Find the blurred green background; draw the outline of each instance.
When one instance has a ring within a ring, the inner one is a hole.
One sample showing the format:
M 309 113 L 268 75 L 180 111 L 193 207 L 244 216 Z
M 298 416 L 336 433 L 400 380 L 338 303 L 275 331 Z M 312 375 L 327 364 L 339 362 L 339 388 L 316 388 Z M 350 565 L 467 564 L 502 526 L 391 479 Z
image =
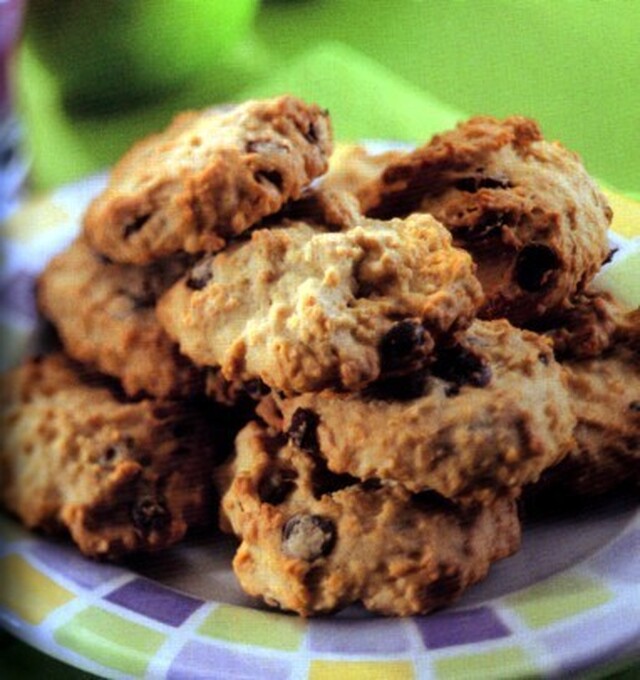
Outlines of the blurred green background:
M 640 192 L 640 3 L 636 0 L 393 0 L 232 0 L 32 0 L 28 5 L 23 40 L 17 60 L 18 100 L 31 161 L 31 183 L 38 189 L 55 186 L 111 164 L 140 134 L 163 127 L 175 112 L 223 101 L 290 91 L 329 107 L 339 140 L 379 137 L 418 141 L 468 115 L 482 113 L 500 116 L 517 113 L 537 118 L 547 137 L 558 139 L 581 154 L 589 170 L 607 184 L 629 195 Z

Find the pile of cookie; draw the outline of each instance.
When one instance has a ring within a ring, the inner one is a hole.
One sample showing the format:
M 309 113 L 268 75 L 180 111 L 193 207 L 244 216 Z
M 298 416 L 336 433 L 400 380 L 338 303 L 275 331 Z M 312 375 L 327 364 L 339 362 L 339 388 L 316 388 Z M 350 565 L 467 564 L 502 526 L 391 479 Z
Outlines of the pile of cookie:
M 536 123 L 524 118 L 472 118 L 414 150 L 372 154 L 360 146 L 343 145 L 334 151 L 328 111 L 289 96 L 182 114 L 164 131 L 139 142 L 115 166 L 106 189 L 88 206 L 77 240 L 51 261 L 38 281 L 38 308 L 57 330 L 58 349 L 30 359 L 3 379 L 0 501 L 30 528 L 68 532 L 84 554 L 108 558 L 175 545 L 192 527 L 218 525 L 240 539 L 232 566 L 243 589 L 271 605 L 307 616 L 337 610 L 356 602 L 387 616 L 423 613 L 450 603 L 487 574 L 492 563 L 517 551 L 520 539 L 519 499 L 525 494 L 543 504 L 556 493 L 589 496 L 640 481 L 640 310 L 628 310 L 589 284 L 610 255 L 607 232 L 612 215 L 605 198 L 574 153 L 544 139 Z

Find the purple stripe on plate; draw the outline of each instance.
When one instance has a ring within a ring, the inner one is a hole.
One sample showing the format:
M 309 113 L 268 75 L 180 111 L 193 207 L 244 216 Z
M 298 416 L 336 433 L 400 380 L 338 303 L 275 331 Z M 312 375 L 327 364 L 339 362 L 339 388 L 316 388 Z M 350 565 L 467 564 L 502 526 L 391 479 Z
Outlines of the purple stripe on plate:
M 82 557 L 75 548 L 48 543 L 43 540 L 30 548 L 30 553 L 51 570 L 60 574 L 73 581 L 84 588 L 93 589 L 113 579 L 121 576 L 126 572 L 122 569 L 115 566 L 101 563 Z
M 399 620 L 388 620 L 372 621 L 358 620 L 355 626 L 353 621 L 343 620 L 324 621 L 315 620 L 310 623 L 308 635 L 309 646 L 313 651 L 349 654 L 393 654 L 403 652 L 409 649 L 410 645 L 406 627 Z
M 104 599 L 159 622 L 178 627 L 202 605 L 203 601 L 175 591 L 145 578 L 135 578 L 119 588 L 106 595 Z
M 227 680 L 231 678 L 263 678 L 271 680 L 284 680 L 292 676 L 292 664 L 285 658 L 278 658 L 251 654 L 245 651 L 234 651 L 228 648 L 191 641 L 185 645 L 175 658 L 166 676 L 167 680 L 196 680 L 200 679 L 215 680 Z
M 480 607 L 473 609 L 445 612 L 425 617 L 418 617 L 414 619 L 425 645 L 429 650 L 502 638 L 510 635 L 511 631 L 490 607 Z
M 594 557 L 589 563 L 590 568 L 599 574 L 618 580 L 634 584 L 640 582 L 640 528 L 628 532 L 617 539 L 605 549 Z
M 0 309 L 17 314 L 29 320 L 35 320 L 37 317 L 35 302 L 35 274 L 26 270 L 19 270 L 8 278 L 0 283 Z

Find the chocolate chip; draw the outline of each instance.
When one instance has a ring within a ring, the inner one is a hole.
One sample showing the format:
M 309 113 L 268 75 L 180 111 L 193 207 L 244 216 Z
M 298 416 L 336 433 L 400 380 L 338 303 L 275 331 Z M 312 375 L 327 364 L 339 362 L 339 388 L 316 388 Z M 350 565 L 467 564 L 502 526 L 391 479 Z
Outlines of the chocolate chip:
M 195 265 L 190 271 L 186 281 L 186 286 L 193 290 L 203 290 L 213 278 L 213 274 L 211 266 L 212 262 L 211 258 L 206 258 Z
M 631 411 L 636 413 L 640 413 L 640 400 L 635 400 L 631 402 L 630 402 L 628 407 Z
M 164 502 L 159 499 L 151 497 L 146 497 L 139 500 L 132 509 L 131 515 L 134 526 L 144 534 L 147 535 L 154 531 L 161 531 L 167 527 L 170 522 L 171 518 L 170 514 Z
M 463 385 L 470 385 L 474 387 L 485 387 L 491 380 L 491 369 L 484 358 L 460 345 L 440 349 L 436 360 L 431 368 L 433 375 L 452 384 L 445 388 L 445 395 L 450 396 L 455 396 Z
M 315 412 L 310 409 L 302 408 L 297 408 L 291 419 L 291 424 L 287 432 L 289 439 L 301 450 L 316 456 L 320 452 L 317 435 L 317 427 L 319 423 L 319 417 Z
M 294 481 L 297 477 L 297 473 L 293 470 L 284 469 L 280 470 L 274 470 L 264 475 L 260 481 L 258 487 L 258 495 L 262 503 L 267 503 L 271 505 L 278 505 L 285 501 L 288 496 L 292 493 L 296 486 Z
M 282 191 L 284 182 L 282 175 L 278 171 L 272 170 L 260 170 L 255 173 L 254 176 L 257 182 L 263 184 L 267 183 L 272 185 L 280 191 Z
M 418 321 L 404 320 L 395 324 L 383 337 L 380 343 L 379 350 L 381 365 L 383 372 L 391 371 L 406 365 L 416 358 L 425 344 L 425 332 L 423 327 Z
M 283 527 L 282 534 L 282 551 L 287 556 L 308 561 L 312 561 L 330 553 L 335 545 L 336 537 L 336 529 L 332 520 L 319 515 L 298 514 L 290 518 Z
M 556 252 L 551 248 L 542 244 L 531 244 L 524 247 L 518 254 L 515 265 L 515 278 L 519 286 L 526 291 L 533 292 L 539 291 L 551 282 L 554 272 L 560 267 L 560 260 Z
M 142 229 L 151 216 L 150 214 L 146 214 L 138 217 L 124 226 L 123 235 L 125 239 L 129 238 L 132 235 Z
M 474 176 L 463 177 L 457 180 L 454 184 L 455 188 L 463 192 L 474 193 L 483 188 L 492 189 L 503 189 L 510 188 L 512 185 L 506 177 L 474 175 Z

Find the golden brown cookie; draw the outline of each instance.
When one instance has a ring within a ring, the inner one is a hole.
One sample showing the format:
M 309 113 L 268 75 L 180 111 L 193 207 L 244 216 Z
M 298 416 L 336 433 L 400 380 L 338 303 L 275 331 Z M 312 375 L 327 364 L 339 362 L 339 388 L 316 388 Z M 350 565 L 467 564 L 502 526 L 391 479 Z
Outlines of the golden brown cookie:
M 381 218 L 405 215 L 415 210 L 431 213 L 451 230 L 455 244 L 468 250 L 473 256 L 487 299 L 481 314 L 486 318 L 506 317 L 519 325 L 542 315 L 585 287 L 608 256 L 607 232 L 612 213 L 607 201 L 576 155 L 555 142 L 545 141 L 535 121 L 515 116 L 501 121 L 488 117 L 472 118 L 455 129 L 435 136 L 430 142 L 387 167 L 378 179 L 360 190 L 366 214 Z
M 355 602 L 362 602 L 367 609 L 387 615 L 407 615 L 424 613 L 454 601 L 472 584 L 484 578 L 493 562 L 512 554 L 519 547 L 520 527 L 514 502 L 503 498 L 485 506 L 461 508 L 431 493 L 412 495 L 403 486 L 392 483 L 363 483 L 355 478 L 330 474 L 318 458 L 253 422 L 241 431 L 236 441 L 236 456 L 217 473 L 217 483 L 222 496 L 223 525 L 242 539 L 232 565 L 242 587 L 248 594 L 262 598 L 267 604 L 307 616 L 334 611 Z
M 614 301 L 605 296 L 610 314 L 602 314 L 603 297 L 593 295 L 590 307 L 584 299 L 579 307 L 580 316 L 571 316 L 574 322 L 582 321 L 586 330 L 582 330 L 580 325 L 574 325 L 569 336 L 561 328 L 555 336 L 560 339 L 562 349 L 567 348 L 567 339 L 573 339 L 563 364 L 567 372 L 572 407 L 576 414 L 575 445 L 561 462 L 544 475 L 535 493 L 564 498 L 597 496 L 622 486 L 635 485 L 640 489 L 640 309 L 624 314 Z M 608 342 L 600 345 L 600 352 L 596 354 L 593 338 L 608 338 Z M 587 351 L 582 351 L 577 341 L 587 338 Z
M 338 232 L 299 222 L 254 231 L 250 238 L 200 262 L 162 297 L 157 308 L 159 319 L 171 337 L 179 343 L 181 351 L 198 364 L 221 368 L 224 379 L 244 382 L 258 378 L 272 388 L 290 393 L 317 390 L 330 385 L 351 389 L 364 386 L 385 372 L 399 371 L 429 353 L 437 336 L 468 325 L 482 299 L 470 257 L 464 251 L 452 248 L 450 234 L 429 215 L 415 215 L 403 220 L 384 222 L 360 218 L 357 226 Z
M 56 532 L 67 529 L 83 554 L 110 558 L 136 551 L 151 551 L 166 547 L 181 539 L 189 527 L 211 521 L 214 510 L 210 478 L 216 451 L 206 420 L 192 404 L 158 400 L 126 401 L 108 387 L 105 379 L 85 371 L 60 353 L 27 362 L 2 378 L 2 407 L 0 422 L 0 499 L 3 505 L 20 519 L 27 527 Z
M 185 357 L 180 354 L 177 346 L 167 335 L 156 319 L 155 306 L 158 296 L 182 275 L 188 265 L 185 259 L 176 257 L 141 267 L 113 263 L 93 251 L 80 237 L 49 263 L 38 282 L 38 303 L 45 316 L 53 322 L 69 355 L 79 361 L 93 365 L 100 371 L 120 379 L 124 389 L 131 396 L 142 393 L 161 397 L 192 394 L 203 391 L 203 379 L 200 371 Z
M 432 363 L 422 371 L 377 382 L 358 394 L 327 391 L 288 398 L 273 396 L 283 419 L 280 424 L 263 404 L 260 415 L 290 436 L 301 448 L 323 456 L 332 472 L 350 474 L 359 478 L 393 480 L 416 492 L 431 489 L 450 499 L 486 501 L 502 494 L 517 495 L 524 484 L 537 480 L 543 470 L 559 461 L 572 444 L 572 433 L 575 422 L 562 369 L 554 359 L 549 341 L 531 332 L 517 330 L 504 320 L 476 321 L 449 346 L 436 346 Z
M 283 96 L 274 99 L 249 101 L 236 106 L 180 114 L 166 130 L 140 141 L 114 167 L 107 189 L 91 203 L 84 220 L 84 232 L 94 248 L 117 261 L 144 264 L 180 251 L 192 253 L 220 250 L 228 239 L 242 232 L 265 216 L 277 212 L 286 201 L 297 198 L 313 179 L 326 171 L 332 144 L 328 112 L 290 96 Z

